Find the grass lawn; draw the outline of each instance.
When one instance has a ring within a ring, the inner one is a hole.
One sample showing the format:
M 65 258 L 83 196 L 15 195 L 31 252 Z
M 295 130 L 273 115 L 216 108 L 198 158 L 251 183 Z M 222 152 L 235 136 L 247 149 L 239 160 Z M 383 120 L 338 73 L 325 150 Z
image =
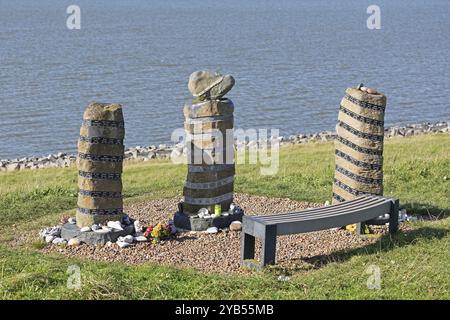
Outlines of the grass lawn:
M 361 248 L 330 254 L 328 263 L 317 269 L 292 273 L 289 281 L 278 281 L 279 270 L 269 268 L 253 276 L 225 276 L 169 267 L 151 263 L 131 266 L 118 263 L 105 263 L 79 259 L 71 259 L 56 255 L 44 255 L 39 250 L 43 243 L 37 242 L 21 247 L 11 245 L 17 232 L 37 232 L 41 227 L 55 224 L 63 213 L 74 214 L 77 196 L 77 176 L 75 168 L 0 173 L 0 299 L 7 299 L 209 299 L 365 299 L 450 299 L 450 217 L 450 135 L 439 134 L 406 138 L 394 138 L 386 141 L 385 156 L 385 195 L 398 197 L 409 214 L 428 215 L 433 219 L 429 221 L 408 222 L 411 231 L 381 238 L 377 243 Z M 272 176 L 261 176 L 258 166 L 238 165 L 236 180 L 236 191 L 251 194 L 290 198 L 296 200 L 315 202 L 324 202 L 331 199 L 334 158 L 332 142 L 281 147 L 279 174 Z M 166 160 L 126 164 L 124 175 L 124 193 L 127 202 L 140 201 L 146 198 L 181 196 L 186 170 L 185 166 L 172 164 Z M 81 290 L 67 289 L 68 267 L 73 264 L 80 266 L 82 279 Z M 365 272 L 370 265 L 379 266 L 381 274 L 381 290 L 369 290 L 366 283 L 370 275 Z

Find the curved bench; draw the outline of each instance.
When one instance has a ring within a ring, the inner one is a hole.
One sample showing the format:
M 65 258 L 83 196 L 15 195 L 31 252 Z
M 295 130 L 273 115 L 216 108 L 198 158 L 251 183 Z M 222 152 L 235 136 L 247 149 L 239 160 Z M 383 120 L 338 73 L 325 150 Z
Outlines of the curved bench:
M 261 216 L 243 216 L 243 226 L 241 234 L 241 265 L 253 267 L 255 263 L 247 260 L 254 259 L 255 247 L 255 237 L 259 238 L 262 243 L 262 249 L 260 265 L 275 264 L 276 246 L 276 237 L 279 235 L 285 235 L 309 232 L 328 229 L 357 223 L 357 232 L 359 237 L 361 222 L 374 219 L 384 215 L 389 215 L 389 232 L 394 234 L 398 229 L 398 221 L 399 203 L 398 199 L 388 198 L 370 195 L 364 195 L 348 201 L 333 205 L 319 208 L 308 209 L 303 211 L 271 215 Z

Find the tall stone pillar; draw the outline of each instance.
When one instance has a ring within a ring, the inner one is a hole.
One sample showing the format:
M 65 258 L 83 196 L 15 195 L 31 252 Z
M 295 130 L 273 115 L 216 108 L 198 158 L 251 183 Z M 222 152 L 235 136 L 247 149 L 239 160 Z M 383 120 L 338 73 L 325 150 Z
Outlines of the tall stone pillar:
M 384 128 L 384 118 L 386 103 L 386 96 L 372 89 L 360 86 L 356 88 L 348 88 L 345 95 L 341 101 L 337 125 L 336 127 L 337 137 L 335 141 L 335 173 L 333 189 L 333 203 L 349 200 L 363 194 L 383 195 L 383 150 Z
M 228 211 L 233 199 L 235 166 L 234 161 L 234 141 L 232 133 L 233 127 L 233 115 L 234 107 L 232 101 L 228 99 L 210 100 L 191 105 L 184 106 L 186 138 L 188 153 L 188 172 L 183 194 L 184 198 L 184 213 L 190 215 L 197 214 L 200 208 L 205 208 L 214 213 L 216 205 L 221 205 L 221 211 Z M 227 129 L 229 134 L 227 138 Z
M 122 181 L 121 177 L 123 168 L 124 148 L 123 142 L 125 133 L 122 107 L 117 104 L 91 103 L 85 111 L 78 144 L 78 152 L 77 165 L 79 177 L 78 182 L 79 187 L 78 206 L 76 217 L 78 227 L 89 227 L 95 224 L 103 224 L 107 221 L 120 221 L 123 216 Z
M 184 108 L 186 139 L 186 146 L 188 150 L 188 172 L 183 192 L 184 202 L 180 204 L 179 209 L 174 218 L 174 225 L 179 228 L 193 230 L 204 230 L 210 227 L 224 228 L 229 226 L 232 221 L 241 220 L 243 213 L 241 209 L 233 205 L 234 191 L 234 176 L 235 172 L 234 153 L 233 118 L 234 106 L 232 100 L 222 97 L 234 86 L 234 79 L 230 76 L 224 76 L 206 71 L 200 71 L 192 74 L 189 81 L 189 89 L 195 98 L 193 103 L 186 104 Z

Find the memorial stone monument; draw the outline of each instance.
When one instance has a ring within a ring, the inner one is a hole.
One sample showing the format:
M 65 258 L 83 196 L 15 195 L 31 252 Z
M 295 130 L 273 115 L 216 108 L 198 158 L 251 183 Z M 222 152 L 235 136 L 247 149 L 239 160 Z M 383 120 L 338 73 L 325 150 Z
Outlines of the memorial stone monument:
M 63 238 L 77 238 L 87 243 L 104 243 L 108 241 L 114 241 L 120 236 L 132 233 L 134 229 L 128 217 L 123 213 L 122 182 L 122 175 L 124 152 L 124 145 L 123 141 L 125 135 L 124 120 L 121 106 L 117 104 L 91 103 L 84 112 L 83 121 L 80 131 L 77 162 L 79 190 L 76 217 L 76 225 L 68 223 L 63 226 L 62 232 Z M 124 222 L 124 226 L 116 223 L 117 228 L 108 227 L 107 222 Z M 83 229 L 93 228 L 86 232 L 82 232 Z
M 363 194 L 383 195 L 383 155 L 384 121 L 386 102 L 386 96 L 373 89 L 367 88 L 361 84 L 356 88 L 348 88 L 345 95 L 341 101 L 336 129 L 337 135 L 335 142 L 335 173 L 333 189 L 333 203 L 341 202 L 352 199 Z
M 241 209 L 233 205 L 234 189 L 234 177 L 235 171 L 234 154 L 233 119 L 234 106 L 232 100 L 223 97 L 234 86 L 234 78 L 229 75 L 223 75 L 206 71 L 197 71 L 190 76 L 188 87 L 194 97 L 194 101 L 184 106 L 187 155 L 188 159 L 188 173 L 183 193 L 185 202 L 179 204 L 179 209 L 174 218 L 175 226 L 182 229 L 195 230 L 204 230 L 210 227 L 224 228 L 229 226 L 232 221 L 241 220 L 243 213 Z

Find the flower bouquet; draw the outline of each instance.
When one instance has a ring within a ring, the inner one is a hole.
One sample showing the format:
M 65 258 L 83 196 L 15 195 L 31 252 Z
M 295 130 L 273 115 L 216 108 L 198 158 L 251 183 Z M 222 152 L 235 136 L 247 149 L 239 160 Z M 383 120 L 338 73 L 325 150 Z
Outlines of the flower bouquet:
M 158 243 L 161 239 L 165 239 L 169 237 L 170 236 L 172 232 L 172 228 L 170 224 L 166 224 L 158 223 L 158 224 L 147 227 L 144 233 L 144 236 L 148 239 L 154 244 Z

